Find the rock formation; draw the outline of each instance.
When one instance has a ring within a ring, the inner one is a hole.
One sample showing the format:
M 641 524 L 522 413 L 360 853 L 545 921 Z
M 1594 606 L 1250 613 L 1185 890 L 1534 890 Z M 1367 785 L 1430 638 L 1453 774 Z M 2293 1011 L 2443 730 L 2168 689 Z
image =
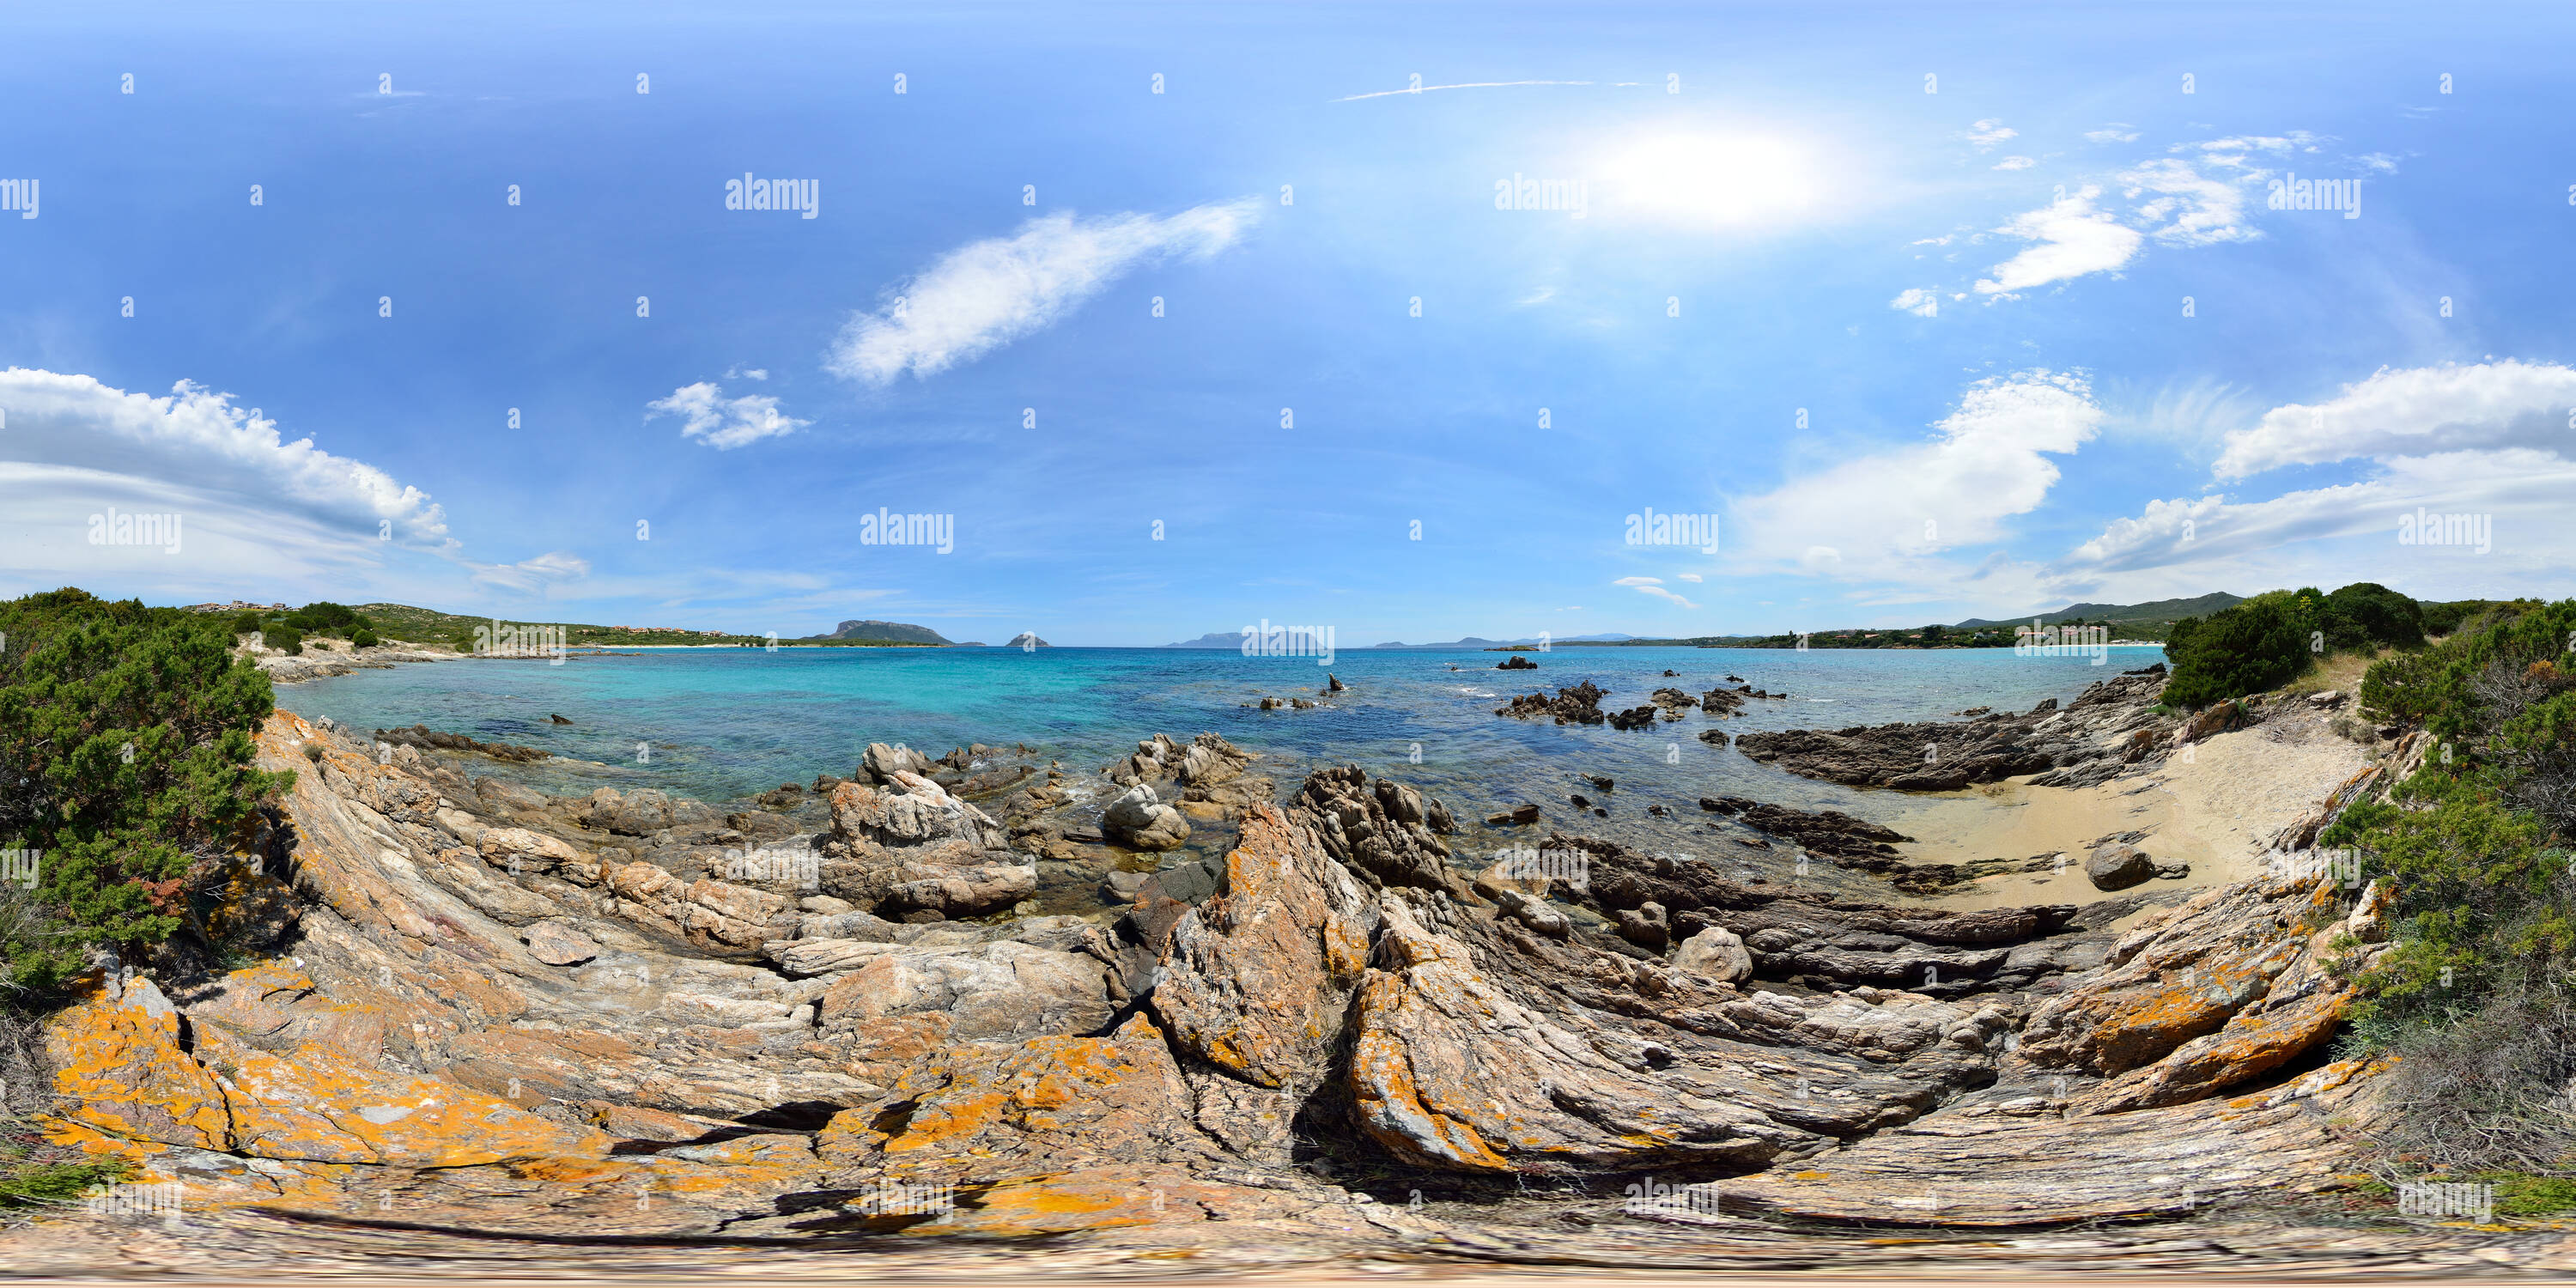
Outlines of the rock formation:
M 2163 748 L 2155 733 L 2165 723 L 2146 707 L 2165 683 L 2162 663 L 2095 683 L 2061 710 L 2053 698 L 2022 715 L 1995 713 L 1965 722 L 1932 722 L 1849 728 L 1833 731 L 1795 730 L 1741 734 L 1734 742 L 1746 755 L 1812 777 L 1853 785 L 1916 790 L 1952 790 L 2029 773 L 2039 785 L 2085 786 L 2104 781 L 2131 766 L 2160 758 Z
M 793 871 L 688 860 L 706 807 L 627 791 L 571 812 L 404 747 L 391 761 L 281 712 L 258 739 L 261 765 L 301 771 L 273 829 L 246 850 L 241 883 L 291 907 L 274 956 L 243 968 L 161 982 L 110 964 L 46 1033 L 61 1098 L 52 1137 L 186 1185 L 197 1220 L 251 1207 L 496 1237 L 1074 1236 L 1132 1249 L 1214 1249 L 1256 1238 L 1337 1251 L 1440 1246 L 1516 1255 L 1570 1237 L 1541 1215 L 1646 1172 L 1702 1183 L 1729 1209 L 1833 1222 L 2027 1227 L 2128 1219 L 2330 1184 L 2378 1113 L 2370 1068 L 2315 1062 L 2347 1004 L 2348 967 L 2382 950 L 2386 898 L 2308 878 L 2219 886 L 2116 935 L 2064 906 L 1962 910 L 1876 905 L 1806 888 L 1736 884 L 1708 866 L 1559 830 L 1523 866 L 1459 867 L 1449 810 L 1411 786 L 1345 767 L 1313 774 L 1286 804 L 1245 803 L 1239 839 L 1194 906 L 1146 880 L 1122 917 L 1005 915 L 1038 880 L 1005 846 L 1006 828 L 890 750 L 790 818 L 827 808 L 809 893 Z M 1124 763 L 1137 788 L 1224 786 L 1242 773 L 1218 743 L 1159 740 Z M 1875 853 L 1867 824 L 1725 800 L 1721 811 L 1813 846 Z M 1407 1210 L 1407 1188 L 1460 1198 L 1440 1216 Z

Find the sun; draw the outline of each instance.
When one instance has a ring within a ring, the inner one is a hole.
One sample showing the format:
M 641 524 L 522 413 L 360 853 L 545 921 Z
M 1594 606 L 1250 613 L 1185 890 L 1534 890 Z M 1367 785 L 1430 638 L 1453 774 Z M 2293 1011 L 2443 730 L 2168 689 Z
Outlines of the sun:
M 1716 228 L 1752 227 L 1795 216 L 1815 202 L 1816 180 L 1807 154 L 1787 140 L 1762 135 L 1725 133 L 1673 133 L 1650 136 L 1620 145 L 1610 152 L 1601 166 L 1602 203 L 1609 211 L 1676 224 Z

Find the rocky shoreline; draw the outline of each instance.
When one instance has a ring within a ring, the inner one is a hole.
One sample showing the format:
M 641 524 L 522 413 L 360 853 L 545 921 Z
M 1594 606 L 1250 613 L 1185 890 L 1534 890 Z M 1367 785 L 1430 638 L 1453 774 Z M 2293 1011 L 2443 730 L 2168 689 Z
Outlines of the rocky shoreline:
M 107 968 L 46 1037 L 58 1070 L 55 1136 L 187 1186 L 191 1220 L 245 1230 L 272 1216 L 512 1238 L 791 1241 L 898 1252 L 921 1241 L 1050 1238 L 1057 1249 L 1133 1258 L 1258 1245 L 1282 1262 L 1334 1256 L 1582 1258 L 1678 1229 L 1854 1248 L 1883 1226 L 2033 1228 L 2339 1203 L 2380 1102 L 2370 1068 L 2327 1060 L 2353 968 L 2385 942 L 2384 897 L 2288 874 L 2173 896 L 1969 909 L 1854 899 L 1556 829 L 1498 863 L 1466 862 L 1443 802 L 1353 767 L 1315 771 L 1287 795 L 1222 737 L 1152 738 L 1094 776 L 979 744 L 939 758 L 876 744 L 849 776 L 781 787 L 728 810 L 647 790 L 553 798 L 517 784 L 477 747 L 360 739 L 280 712 L 258 738 L 260 764 L 300 779 L 243 859 L 219 916 L 268 948 L 248 967 Z M 1948 725 L 1742 737 L 1802 772 L 1922 780 L 1893 756 L 1919 734 L 1967 774 L 2044 755 L 2070 779 L 2135 770 L 2176 737 L 2120 676 L 2058 711 Z M 1709 817 L 1830 864 L 1886 868 L 1904 835 L 1862 820 L 1723 796 L 1700 802 Z M 2291 840 L 2404 777 L 2418 736 L 2352 782 L 2321 784 Z

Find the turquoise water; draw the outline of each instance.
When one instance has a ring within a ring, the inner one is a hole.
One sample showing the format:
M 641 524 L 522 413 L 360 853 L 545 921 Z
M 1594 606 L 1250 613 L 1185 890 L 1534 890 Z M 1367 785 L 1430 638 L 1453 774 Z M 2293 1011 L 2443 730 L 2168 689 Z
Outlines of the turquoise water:
M 1576 774 L 1612 775 L 1612 820 L 1587 824 L 1597 833 L 1640 844 L 1668 840 L 1676 828 L 1702 828 L 1696 798 L 1724 793 L 1887 820 L 1902 801 L 1798 778 L 1696 738 L 1713 723 L 1729 732 L 1935 719 L 1974 705 L 2014 711 L 2163 657 L 2149 648 L 2114 648 L 2102 667 L 2078 658 L 2020 658 L 2005 649 L 1918 651 L 1566 648 L 1535 656 L 1539 671 L 1495 672 L 1501 654 L 1476 650 L 1340 652 L 1329 669 L 1351 687 L 1323 709 L 1262 711 L 1247 706 L 1265 695 L 1319 697 L 1327 669 L 1310 659 L 1245 657 L 1231 650 L 1097 649 L 889 649 L 679 650 L 545 662 L 474 660 L 358 672 L 280 689 L 279 705 L 309 718 L 327 715 L 360 730 L 411 724 L 543 748 L 565 758 L 525 775 L 550 792 L 645 784 L 716 802 L 825 774 L 849 776 L 869 741 L 901 742 L 936 756 L 957 745 L 1026 743 L 1035 754 L 1087 775 L 1158 731 L 1183 739 L 1208 729 L 1266 757 L 1262 768 L 1289 791 L 1311 767 L 1347 762 L 1419 785 L 1447 800 L 1464 821 L 1527 799 L 1558 809 L 1571 791 L 1599 797 Z M 1719 722 L 1699 713 L 1637 732 L 1506 719 L 1491 714 L 1512 695 L 1589 681 L 1609 691 L 1605 710 L 1640 706 L 1657 686 L 1702 693 L 1731 673 L 1790 700 L 1746 702 L 1744 716 Z M 1678 821 L 1647 816 L 1649 801 L 1675 808 Z

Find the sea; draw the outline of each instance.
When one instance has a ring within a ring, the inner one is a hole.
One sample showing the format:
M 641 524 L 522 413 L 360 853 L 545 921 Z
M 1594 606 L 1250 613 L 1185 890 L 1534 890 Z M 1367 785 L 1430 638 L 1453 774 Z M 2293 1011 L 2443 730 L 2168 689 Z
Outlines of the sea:
M 1468 848 L 1503 846 L 1535 829 L 1485 830 L 1481 820 L 1525 801 L 1541 804 L 1549 823 L 1657 850 L 1700 845 L 1713 825 L 1696 805 L 1701 796 L 1736 795 L 1804 809 L 1837 809 L 1900 829 L 1922 797 L 1808 780 L 1699 739 L 1699 732 L 1844 727 L 1946 718 L 1976 707 L 2023 711 L 2047 698 L 2070 700 L 2095 680 L 2164 660 L 2158 645 L 2065 656 L 2017 656 L 2011 649 L 1821 650 L 1560 646 L 1544 653 L 1505 654 L 1476 648 L 1341 651 L 1331 658 L 1246 656 L 1236 650 L 1136 648 L 899 648 L 645 649 L 551 660 L 482 658 L 364 670 L 280 688 L 277 705 L 310 719 L 326 715 L 357 732 L 411 725 L 544 749 L 557 760 L 491 769 L 555 794 L 650 786 L 720 805 L 821 775 L 851 777 L 868 743 L 903 744 L 933 757 L 977 743 L 1002 748 L 988 762 L 1056 764 L 1105 803 L 1096 773 L 1159 731 L 1181 741 L 1209 730 L 1254 753 L 1285 797 L 1312 769 L 1349 763 L 1439 796 L 1468 828 Z M 1734 687 L 1736 678 L 1786 699 L 1749 699 L 1733 719 L 1697 712 L 1635 731 L 1498 717 L 1509 697 L 1590 682 L 1606 690 L 1605 711 L 1645 705 L 1654 689 Z M 1315 709 L 1258 709 L 1264 696 L 1316 700 Z M 1496 670 L 1505 656 L 1530 657 L 1538 670 Z M 1609 817 L 1573 807 L 1578 793 Z

